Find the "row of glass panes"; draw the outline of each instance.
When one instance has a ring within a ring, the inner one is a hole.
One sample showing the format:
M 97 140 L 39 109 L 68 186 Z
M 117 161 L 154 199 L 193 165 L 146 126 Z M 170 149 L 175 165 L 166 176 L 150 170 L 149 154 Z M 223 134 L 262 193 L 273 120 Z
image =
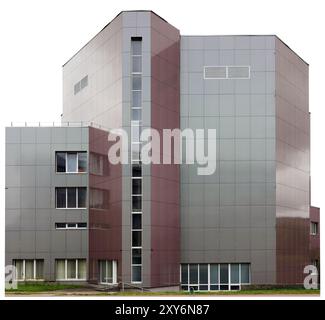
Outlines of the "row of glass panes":
M 86 280 L 86 259 L 57 259 L 56 262 L 56 280 Z
M 87 223 L 55 223 L 55 228 L 58 229 L 86 229 L 87 227 Z
M 57 187 L 55 188 L 56 194 L 56 208 L 61 209 L 85 209 L 87 206 L 86 200 L 87 198 L 87 188 L 85 187 Z
M 56 280 L 86 280 L 86 259 L 56 259 L 55 263 L 56 273 Z M 13 264 L 16 268 L 16 279 L 19 281 L 27 281 L 44 280 L 44 259 L 13 259 Z M 101 283 L 117 283 L 117 261 L 113 260 L 99 260 L 100 280 Z
M 56 172 L 61 173 L 83 173 L 87 172 L 87 153 L 85 152 L 56 152 Z
M 38 259 L 15 259 L 17 260 L 13 260 L 13 264 L 16 268 L 16 280 L 20 281 L 37 280 L 43 280 L 44 278 L 43 270 L 44 268 L 44 260 Z
M 132 200 L 131 227 L 131 245 L 132 249 L 131 254 L 131 278 L 132 282 L 142 282 L 142 180 L 142 173 L 140 149 L 140 141 L 142 112 L 141 113 L 142 106 L 142 38 L 132 38 L 131 45 L 131 62 L 132 66 L 131 79 L 131 92 L 132 96 L 131 109 L 131 160 L 133 164 L 132 166 L 131 193 Z
M 117 283 L 117 261 L 113 260 L 100 260 L 99 263 L 100 279 L 100 283 L 107 284 L 113 284 Z
M 241 284 L 250 284 L 250 264 L 246 263 L 225 263 L 221 264 L 181 264 L 181 286 L 182 290 L 199 290 L 239 290 Z

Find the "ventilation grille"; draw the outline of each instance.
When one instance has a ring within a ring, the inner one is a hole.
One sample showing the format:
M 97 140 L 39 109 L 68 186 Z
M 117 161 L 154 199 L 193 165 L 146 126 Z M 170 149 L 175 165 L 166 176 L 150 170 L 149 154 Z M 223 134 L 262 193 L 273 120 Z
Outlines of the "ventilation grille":
M 75 95 L 83 89 L 88 86 L 88 75 L 87 75 L 74 85 L 74 95 Z
M 204 69 L 204 79 L 249 79 L 250 77 L 250 66 L 205 66 Z

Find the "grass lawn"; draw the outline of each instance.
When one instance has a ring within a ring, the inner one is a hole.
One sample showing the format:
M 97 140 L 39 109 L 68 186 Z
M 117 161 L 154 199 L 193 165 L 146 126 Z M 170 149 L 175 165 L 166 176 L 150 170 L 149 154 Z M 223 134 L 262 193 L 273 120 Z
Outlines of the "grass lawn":
M 34 293 L 52 291 L 62 290 L 71 289 L 81 289 L 85 287 L 80 285 L 61 284 L 57 284 L 53 283 L 54 284 L 48 283 L 20 283 L 22 284 L 18 284 L 18 288 L 16 289 L 10 289 L 5 291 L 8 293 Z
M 320 295 L 320 290 L 293 289 L 260 289 L 258 290 L 251 290 L 229 291 L 220 291 L 200 292 L 196 292 L 192 294 L 186 291 L 172 292 L 169 291 L 165 292 L 142 292 L 130 291 L 126 292 L 106 293 L 102 293 L 103 295 L 124 296 L 156 296 L 163 295 L 161 296 L 169 295 L 173 295 L 180 296 L 178 295 L 191 296 L 204 296 L 233 295 L 311 295 L 309 294 L 316 295 Z
M 67 290 L 67 294 L 77 296 L 87 295 L 98 296 L 190 296 L 223 296 L 227 295 L 231 296 L 236 295 L 319 295 L 321 290 L 306 290 L 302 288 L 270 289 L 258 289 L 235 291 L 220 291 L 200 292 L 196 292 L 193 294 L 186 291 L 172 291 L 150 292 L 146 291 L 142 292 L 138 291 L 112 292 L 95 291 L 95 290 L 84 285 L 63 284 L 47 283 L 19 283 L 17 289 L 12 289 L 6 290 L 6 293 L 11 294 L 35 294 L 39 293 L 46 294 L 47 292 L 51 295 L 55 294 L 55 291 L 61 291 L 57 294 L 64 295 L 64 291 Z

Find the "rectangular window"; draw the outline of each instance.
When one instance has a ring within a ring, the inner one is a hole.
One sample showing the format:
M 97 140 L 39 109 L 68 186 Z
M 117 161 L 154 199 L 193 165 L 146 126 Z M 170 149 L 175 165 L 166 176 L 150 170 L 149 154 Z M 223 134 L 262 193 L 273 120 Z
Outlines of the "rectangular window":
M 223 284 L 228 284 L 229 280 L 228 268 L 228 264 L 221 264 L 220 267 L 220 283 Z
M 85 152 L 56 152 L 56 172 L 61 173 L 83 173 L 87 172 L 87 153 Z
M 217 264 L 210 264 L 210 282 L 213 284 L 218 284 L 219 282 L 219 265 Z
M 90 153 L 90 161 L 89 159 L 90 165 L 90 173 L 94 175 L 98 175 L 103 176 L 104 174 L 104 156 L 100 154 L 94 153 Z
M 140 249 L 132 249 L 132 264 L 135 265 L 141 265 L 142 263 L 142 255 L 141 257 L 142 250 Z
M 132 215 L 132 240 L 131 263 L 131 282 L 142 282 L 142 213 L 142 179 L 141 156 L 141 144 L 140 137 L 141 133 L 142 111 L 141 112 L 142 104 L 142 37 L 132 37 L 131 40 L 131 108 L 131 149 L 132 171 L 131 188 L 132 205 L 131 209 Z
M 250 79 L 250 66 L 205 66 L 204 69 L 204 79 Z
M 132 195 L 141 195 L 142 193 L 142 178 L 133 178 L 132 181 Z
M 250 282 L 250 265 L 247 263 L 243 264 L 241 264 L 241 283 L 245 284 L 249 284 Z
M 141 236 L 142 238 L 142 232 L 140 231 L 132 231 L 132 247 L 141 247 L 142 241 Z
M 67 207 L 70 208 L 76 208 L 77 206 L 77 188 L 72 187 L 68 187 L 70 188 L 67 188 L 67 203 L 68 203 Z
M 56 280 L 62 281 L 67 280 L 86 280 L 86 260 L 84 259 L 57 259 L 56 262 Z
M 135 212 L 141 212 L 142 210 L 142 196 L 132 196 L 132 211 Z
M 18 260 L 13 260 L 13 264 L 16 268 L 16 279 L 19 281 L 28 281 L 43 280 L 44 278 L 44 260 L 40 259 L 20 259 Z
M 66 172 L 66 153 L 62 152 L 57 152 L 56 155 L 56 164 L 57 172 Z
M 58 229 L 86 229 L 87 227 L 87 223 L 55 223 L 55 228 Z
M 103 283 L 107 284 L 107 283 L 111 284 L 116 283 L 117 262 L 114 260 L 100 260 L 99 262 L 100 278 L 100 282 Z
M 202 284 L 208 284 L 208 264 L 199 264 L 199 283 Z M 206 288 L 205 290 L 207 290 Z
M 181 267 L 181 283 L 184 284 L 188 284 L 188 265 L 186 264 L 182 264 Z
M 141 108 L 141 91 L 133 91 L 132 94 L 132 108 Z
M 132 266 L 132 282 L 141 282 L 142 280 L 142 274 L 141 276 L 142 271 L 142 267 L 140 266 Z
M 66 208 L 66 188 L 56 188 L 56 208 Z
M 198 284 L 198 265 L 196 264 L 190 264 L 189 267 L 189 276 L 190 284 Z
M 228 78 L 231 79 L 249 79 L 250 77 L 250 68 L 247 66 L 228 66 Z
M 317 235 L 318 233 L 318 223 L 314 222 L 311 222 L 310 227 L 310 234 L 313 235 Z
M 87 195 L 87 191 L 86 187 L 66 187 L 68 188 L 57 187 L 56 190 L 56 208 L 67 209 L 85 209 L 87 206 L 87 201 L 86 203 Z
M 230 265 L 231 271 L 231 284 L 239 284 L 239 264 L 232 264 Z

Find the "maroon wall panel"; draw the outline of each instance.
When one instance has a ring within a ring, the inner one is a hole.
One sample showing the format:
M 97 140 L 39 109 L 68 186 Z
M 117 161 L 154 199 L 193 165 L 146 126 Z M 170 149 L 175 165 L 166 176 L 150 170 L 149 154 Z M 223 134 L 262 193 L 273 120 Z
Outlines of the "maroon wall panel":
M 320 258 L 320 209 L 316 207 L 310 207 L 310 222 L 314 222 L 318 223 L 318 233 L 315 235 L 310 235 L 310 253 L 311 261 L 319 260 Z
M 151 169 L 151 243 L 152 247 L 151 262 L 151 287 L 179 285 L 180 245 L 180 218 L 179 189 L 180 177 L 179 164 L 152 164 Z M 179 72 L 180 68 L 180 38 L 179 31 L 155 15 L 151 14 L 151 48 L 152 52 L 151 61 L 151 127 L 158 130 L 162 134 L 162 129 L 171 129 L 180 128 L 180 76 Z
M 118 281 L 121 281 L 121 248 L 122 244 L 121 233 L 122 216 L 121 211 L 122 205 L 121 201 L 122 197 L 122 175 L 121 164 L 113 165 L 109 163 L 107 154 L 109 147 L 112 142 L 108 142 L 108 132 L 90 127 L 89 130 L 89 280 L 92 282 L 97 282 L 99 277 L 98 260 L 117 260 L 118 266 Z

